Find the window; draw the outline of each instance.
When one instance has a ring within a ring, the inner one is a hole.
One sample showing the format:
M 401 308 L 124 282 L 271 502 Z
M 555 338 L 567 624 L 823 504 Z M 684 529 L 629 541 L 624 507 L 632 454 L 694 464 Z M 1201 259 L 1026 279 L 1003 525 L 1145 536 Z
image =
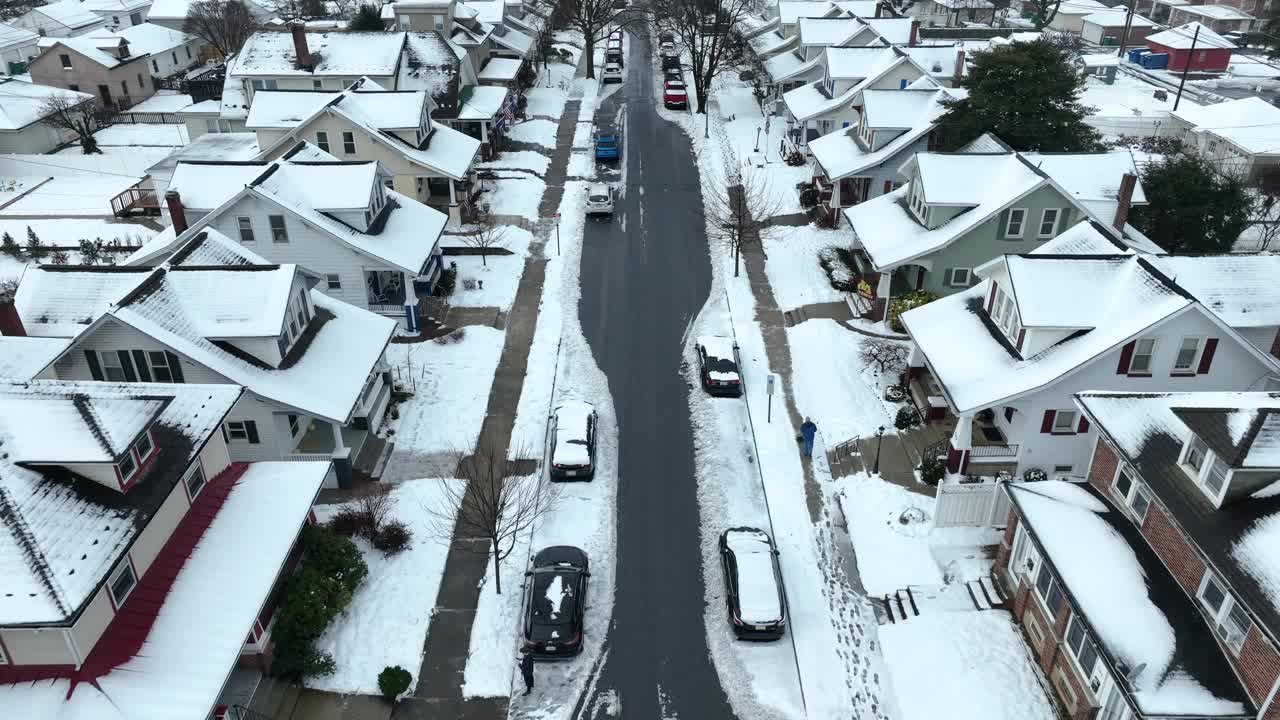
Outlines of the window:
M 1127 501 L 1133 487 L 1133 482 L 1128 473 L 1128 471 L 1122 468 L 1118 473 L 1113 484 L 1113 486 L 1118 496 Z
M 329 152 L 329 141 L 327 132 L 323 131 L 317 131 L 316 136 L 316 144 L 318 148 L 326 152 Z
M 108 585 L 110 594 L 115 606 L 119 608 L 137 584 L 133 569 L 127 556 L 121 562 L 119 566 L 110 576 Z
M 1210 497 L 1216 501 L 1222 493 L 1227 481 L 1228 469 L 1227 465 L 1215 456 L 1209 466 L 1203 481 L 1205 490 L 1210 494 Z
M 129 93 L 127 86 L 127 81 L 123 80 L 122 79 L 121 84 L 122 94 L 127 97 Z
M 153 72 L 158 73 L 159 71 L 157 60 L 153 59 L 151 62 L 151 64 Z
M 1152 361 L 1156 340 L 1151 338 L 1144 338 L 1136 341 L 1130 363 L 1128 375 L 1148 375 L 1151 373 Z
M 175 66 L 178 64 L 178 60 L 177 56 L 176 51 L 172 51 L 171 54 L 172 61 Z
M 255 242 L 254 232 L 250 218 L 246 216 L 238 216 L 237 221 L 240 239 L 242 243 L 250 243 Z
M 69 84 L 69 89 L 73 91 L 78 92 L 80 91 L 79 85 L 75 84 Z
M 437 31 L 444 31 L 444 18 L 441 16 L 434 16 L 433 19 L 434 29 Z
M 148 351 L 147 356 L 148 364 L 155 382 L 175 382 L 174 378 L 168 357 L 164 351 Z
M 134 459 L 132 453 L 126 453 L 121 460 L 116 466 L 122 484 L 127 482 L 137 471 L 137 463 Z
M 154 449 L 154 444 L 150 436 L 149 432 L 144 432 L 139 438 L 132 448 L 139 462 L 144 462 L 150 455 Z
M 130 18 L 132 25 L 139 25 L 143 22 L 142 18 L 141 13 L 131 13 Z
M 1037 593 L 1049 611 L 1051 619 L 1056 618 L 1058 613 L 1064 602 L 1064 596 L 1056 580 L 1047 565 L 1041 565 L 1035 583 Z
M 365 224 L 366 228 L 371 224 L 372 218 L 372 213 L 366 210 L 364 213 Z
M 120 24 L 119 17 L 117 16 L 112 16 L 112 24 L 117 26 Z
M 1023 230 L 1026 218 L 1026 209 L 1020 208 L 1014 208 L 1009 210 L 1005 231 L 1006 238 L 1021 238 L 1023 234 Z
M 190 47 L 191 46 L 188 46 L 184 48 L 187 59 L 189 60 L 193 59 L 192 53 Z
M 333 290 L 342 289 L 340 274 L 326 274 L 327 289 Z
M 67 54 L 60 54 L 59 57 L 61 64 L 62 69 L 72 69 L 72 64 L 71 57 Z
M 268 217 L 273 243 L 285 243 L 289 242 L 284 216 L 280 215 L 269 215 Z
M 1052 432 L 1056 434 L 1063 433 L 1075 434 L 1076 430 L 1077 412 L 1068 410 L 1058 410 L 1055 414 L 1052 428 Z
M 1188 337 L 1182 339 L 1175 361 L 1173 369 L 1175 373 L 1194 373 L 1199 359 L 1201 343 L 1201 339 L 1196 337 Z
M 252 421 L 230 421 L 225 424 L 227 434 L 230 440 L 236 440 L 245 441 L 255 445 L 259 442 L 259 438 L 256 428 L 256 422 Z
M 1039 232 L 1039 238 L 1051 238 L 1056 234 L 1060 213 L 1059 209 L 1053 208 L 1043 210 L 1040 223 Z
M 322 80 L 317 79 L 313 79 L 312 83 L 313 87 L 313 90 L 323 90 L 323 84 Z
M 1224 585 L 1211 573 L 1207 572 L 1197 595 L 1202 605 L 1207 612 L 1216 632 L 1231 649 L 1239 651 L 1252 624 L 1246 612 L 1237 604 Z
M 971 282 L 971 270 L 968 268 L 953 268 L 950 285 L 958 287 L 967 287 Z
M 406 15 L 400 15 L 398 18 L 398 22 L 400 30 L 405 31 L 410 30 L 410 18 Z
M 343 150 L 344 154 L 355 154 L 356 152 L 354 133 L 349 131 L 342 132 Z
M 125 372 L 118 354 L 114 352 L 101 352 L 97 354 L 101 359 L 101 363 L 104 376 L 107 381 L 122 382 L 126 381 Z
M 1054 465 L 1054 473 L 1061 475 L 1069 475 L 1073 470 L 1073 465 Z
M 1072 619 L 1067 634 L 1067 643 L 1072 655 L 1076 659 L 1085 678 L 1089 677 L 1097 665 L 1099 659 L 1095 644 L 1089 636 L 1081 619 L 1073 613 Z
M 918 181 L 913 183 L 910 198 L 910 206 L 912 210 L 923 223 L 925 221 L 927 209 L 923 196 L 923 191 L 921 185 Z
M 278 86 L 277 81 L 273 79 L 263 80 L 256 79 L 251 81 L 251 84 L 254 90 L 276 90 Z
M 1194 470 L 1197 477 L 1202 469 L 1204 461 L 1207 456 L 1207 445 L 1197 436 L 1193 435 L 1188 445 L 1187 452 L 1184 464 Z
M 206 481 L 201 467 L 198 462 L 184 475 L 184 482 L 190 499 L 194 499 L 203 487 Z
M 295 436 L 299 433 L 300 425 L 299 416 L 295 414 L 291 414 L 287 416 L 291 436 Z
M 1121 465 L 1112 484 L 1116 494 L 1130 510 L 1139 525 L 1144 521 L 1148 509 L 1151 503 L 1149 495 L 1143 484 L 1135 479 L 1132 470 Z

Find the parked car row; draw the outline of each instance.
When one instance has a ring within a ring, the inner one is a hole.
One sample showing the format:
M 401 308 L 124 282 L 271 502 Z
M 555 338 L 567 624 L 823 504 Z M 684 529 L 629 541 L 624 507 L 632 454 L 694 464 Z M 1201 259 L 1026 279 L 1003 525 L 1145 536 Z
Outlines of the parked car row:
M 605 55 L 605 65 L 601 81 L 606 84 L 623 82 L 622 69 L 624 63 L 623 42 L 623 32 L 620 28 L 616 28 L 611 31 L 607 41 Z

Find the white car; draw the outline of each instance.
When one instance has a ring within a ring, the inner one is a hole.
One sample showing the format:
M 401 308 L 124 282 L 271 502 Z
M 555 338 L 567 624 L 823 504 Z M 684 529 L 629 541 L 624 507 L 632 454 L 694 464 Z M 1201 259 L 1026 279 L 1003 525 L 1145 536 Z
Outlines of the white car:
M 586 212 L 587 216 L 596 215 L 609 215 L 613 214 L 614 195 L 611 186 L 601 183 L 591 184 L 588 190 L 588 196 L 586 206 Z
M 663 42 L 660 47 L 661 55 L 664 57 L 670 57 L 675 58 L 679 55 L 675 48 L 674 44 L 670 42 Z
M 596 446 L 597 413 L 592 405 L 583 401 L 571 400 L 563 403 L 555 409 L 551 459 L 550 477 L 551 481 L 580 480 L 591 480 L 594 475 L 594 461 Z
M 619 83 L 623 82 L 622 73 L 622 69 L 619 64 L 610 62 L 606 64 L 604 69 L 602 82 L 607 84 L 610 83 Z

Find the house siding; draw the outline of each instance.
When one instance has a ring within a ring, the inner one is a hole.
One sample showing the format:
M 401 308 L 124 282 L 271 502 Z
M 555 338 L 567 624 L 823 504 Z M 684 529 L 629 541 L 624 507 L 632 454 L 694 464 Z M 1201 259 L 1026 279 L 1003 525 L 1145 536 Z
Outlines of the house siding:
M 46 37 L 67 37 L 84 35 L 106 26 L 106 21 L 100 18 L 98 22 L 73 29 L 46 15 L 38 9 L 34 9 L 10 21 L 9 24 L 38 33 L 43 30 Z
M 241 75 L 238 79 L 243 85 L 246 97 L 251 104 L 255 90 L 252 85 L 252 80 L 274 80 L 278 90 L 315 90 L 314 81 L 321 80 L 323 90 L 340 91 L 360 79 L 362 75 L 313 75 L 299 76 L 294 75 L 273 77 L 268 75 L 248 77 Z M 369 79 L 376 83 L 384 89 L 393 90 L 397 89 L 397 78 L 393 75 L 386 76 L 368 75 Z
M 37 154 L 49 152 L 66 143 L 70 142 L 76 138 L 75 133 L 51 127 L 42 122 L 37 122 L 16 131 L 10 131 L 0 132 L 0 153 Z
M 149 59 L 140 56 L 115 67 L 107 68 L 71 48 L 58 44 L 49 48 L 30 64 L 29 71 L 34 83 L 67 89 L 74 83 L 81 91 L 95 95 L 100 102 L 106 100 L 100 95 L 99 86 L 104 84 L 108 88 L 112 101 L 118 103 L 124 98 L 135 104 L 153 95 L 155 91 Z M 59 57 L 62 53 L 71 56 L 72 68 L 64 70 Z M 142 74 L 143 82 L 139 87 L 138 74 Z M 125 83 L 129 93 L 123 91 L 121 83 Z
M 294 444 L 287 434 L 280 432 L 280 425 L 277 421 L 277 414 L 295 412 L 246 390 L 228 415 L 227 421 L 253 421 L 256 425 L 259 442 L 251 443 L 245 440 L 228 439 L 227 446 L 230 457 L 234 462 L 278 460 L 294 450 Z
M 84 354 L 85 349 L 99 352 L 114 352 L 120 350 L 165 351 L 169 348 L 145 334 L 112 319 L 107 319 L 90 336 L 82 338 L 53 366 L 58 379 L 71 380 L 89 380 L 93 379 Z M 228 379 L 179 355 L 179 361 L 185 384 L 232 384 Z
M 220 434 L 215 433 L 213 437 L 200 452 L 199 458 L 206 480 L 212 479 L 228 467 L 231 461 L 227 446 Z
M 114 610 L 105 581 L 86 606 L 72 628 L 69 632 L 79 653 L 83 656 L 87 656 L 107 629 L 115 615 Z M 140 578 L 141 571 L 135 570 Z M 131 595 L 126 601 L 133 599 Z
M 0 638 L 10 657 L 10 662 L 15 665 L 75 665 L 76 659 L 69 648 L 68 637 L 69 629 L 7 629 L 0 632 Z
M 139 578 L 146 573 L 178 524 L 186 514 L 190 505 L 183 482 L 179 481 L 174 486 L 166 499 L 151 518 L 130 549 L 129 554 Z

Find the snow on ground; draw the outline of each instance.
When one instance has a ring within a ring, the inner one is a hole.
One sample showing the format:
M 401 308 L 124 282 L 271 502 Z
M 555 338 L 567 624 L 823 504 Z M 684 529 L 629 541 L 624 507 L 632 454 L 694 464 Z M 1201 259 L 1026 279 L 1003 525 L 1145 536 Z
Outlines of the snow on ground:
M 495 215 L 523 217 L 534 223 L 538 220 L 538 207 L 546 184 L 540 178 L 522 173 L 507 170 L 498 171 L 502 178 L 495 180 L 486 180 L 486 190 L 480 195 L 479 202 L 482 206 L 487 204 L 491 214 Z
M 861 473 L 838 480 L 840 498 L 854 546 L 858 553 L 858 567 L 863 586 L 869 595 L 882 596 L 911 585 L 938 585 L 943 583 L 942 573 L 931 552 L 928 537 L 932 524 L 934 499 Z M 904 514 L 915 521 L 903 523 Z
M 525 169 L 534 171 L 539 176 L 544 175 L 550 163 L 550 158 L 543 154 L 532 151 L 512 151 L 508 150 L 500 153 L 494 160 L 478 163 L 476 167 L 481 171 L 488 170 L 498 171 L 499 176 L 505 176 L 511 173 L 504 173 L 499 171 L 513 169 Z
M 751 85 L 732 77 L 724 77 L 713 97 L 722 118 L 729 145 L 738 162 L 746 166 L 754 165 L 752 159 L 758 152 L 766 167 L 746 171 L 765 174 L 768 179 L 768 187 L 778 214 L 801 213 L 797 183 L 811 180 L 811 169 L 807 164 L 796 167 L 786 165 L 779 154 L 781 141 L 786 129 L 785 119 L 777 117 L 766 118 L 754 96 Z M 696 107 L 691 85 L 689 85 L 691 107 Z
M 476 441 L 485 415 L 489 393 L 504 341 L 504 332 L 487 326 L 466 327 L 462 341 L 442 343 L 434 341 L 389 345 L 386 355 L 397 385 L 413 393 L 413 397 L 395 407 L 399 417 L 389 423 L 395 448 L 386 468 L 395 475 L 387 480 L 402 480 L 441 472 L 438 463 L 442 454 L 469 449 Z
M 835 230 L 820 229 L 813 224 L 799 227 L 780 227 L 773 230 L 763 241 L 768 260 L 766 269 L 770 283 L 779 306 L 784 310 L 815 303 L 844 301 L 846 294 L 831 287 L 828 277 L 819 264 L 818 252 L 827 247 L 848 245 L 848 234 Z
M 886 662 L 894 669 L 890 679 L 898 699 L 901 720 L 934 720 L 945 717 L 960 720 L 1051 720 L 1057 716 L 1039 683 L 1023 638 L 1006 611 L 923 614 L 900 624 L 880 626 L 879 636 Z
M 186 124 L 122 123 L 105 128 L 94 134 L 100 146 L 158 146 L 179 147 L 190 143 Z
M 506 136 L 512 141 L 535 144 L 548 149 L 554 149 L 558 122 L 553 120 L 539 119 L 532 119 L 516 124 Z M 562 108 L 556 112 L 562 112 Z
M 142 246 L 158 232 L 142 224 L 117 222 L 93 218 L 37 219 L 11 219 L 0 215 L 0 233 L 9 232 L 17 242 L 25 244 L 28 226 L 34 231 L 43 243 L 53 246 L 73 247 L 78 245 L 81 239 L 100 239 L 105 242 L 118 241 L 123 245 Z
M 448 299 L 449 305 L 457 307 L 498 307 L 505 311 L 509 310 L 514 300 L 532 236 L 527 230 L 514 226 L 503 226 L 502 247 L 511 251 L 511 255 L 496 255 L 484 257 L 469 255 L 449 256 L 448 263 L 457 263 L 458 273 L 455 291 Z M 466 244 L 460 239 L 446 239 L 446 243 L 456 242 L 460 245 Z
M 436 537 L 437 513 L 449 518 L 457 510 L 449 501 L 465 484 L 461 479 L 430 479 L 407 481 L 390 490 L 393 506 L 390 518 L 404 522 L 414 532 L 410 548 L 390 558 L 361 538 L 354 539 L 370 571 L 354 595 L 350 606 L 333 621 L 315 644 L 318 651 L 331 653 L 337 667 L 332 675 L 307 678 L 306 686 L 333 692 L 379 694 L 377 675 L 387 666 L 398 665 L 416 675 L 421 665 L 424 646 L 448 551 L 448 543 Z M 331 505 L 317 507 L 317 517 L 325 521 L 342 507 Z M 451 493 L 446 484 L 455 486 Z
M 884 426 L 886 435 L 895 433 L 894 420 L 897 409 L 904 405 L 883 400 L 884 388 L 897 377 L 879 375 L 876 368 L 865 366 L 858 358 L 860 349 L 865 343 L 882 341 L 856 333 L 829 319 L 813 319 L 786 329 L 791 352 L 793 392 L 797 408 L 801 415 L 808 416 L 816 423 L 825 444 L 829 446 L 857 437 L 875 435 L 878 426 Z

